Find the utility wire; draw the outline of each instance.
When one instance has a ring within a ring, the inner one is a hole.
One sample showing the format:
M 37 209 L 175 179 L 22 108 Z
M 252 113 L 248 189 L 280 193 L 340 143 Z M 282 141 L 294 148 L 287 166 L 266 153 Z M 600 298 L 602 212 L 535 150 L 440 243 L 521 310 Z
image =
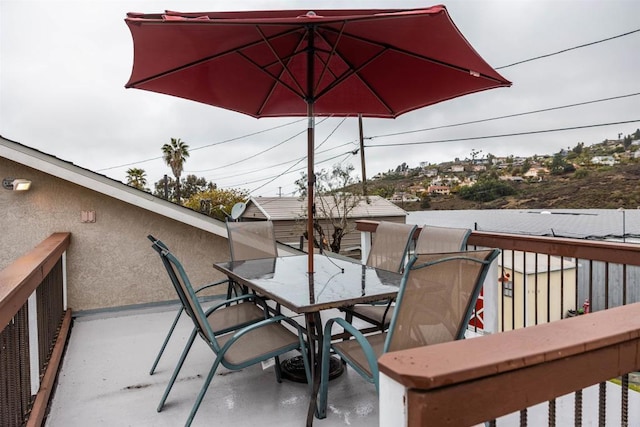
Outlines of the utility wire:
M 640 29 L 636 29 L 631 31 L 607 38 L 584 44 L 564 49 L 551 53 L 523 60 L 506 65 L 494 68 L 497 70 L 506 68 L 532 61 L 553 56 L 570 51 L 590 46 L 608 41 L 630 35 L 636 33 L 640 32 Z
M 216 178 L 216 181 L 227 179 L 250 174 L 255 173 L 261 172 L 267 169 L 271 169 L 277 167 L 289 164 L 292 162 L 296 162 L 296 164 L 308 157 L 302 156 L 269 166 L 266 166 L 261 169 L 254 169 L 247 171 L 239 172 L 235 174 Z M 344 146 L 353 144 L 355 142 L 351 141 L 350 142 L 344 143 L 334 147 L 330 148 L 324 150 L 316 151 L 316 155 L 328 152 L 340 148 Z
M 270 179 L 274 177 L 268 177 L 245 182 L 243 183 L 231 185 L 226 185 L 223 187 L 227 187 L 236 188 L 245 185 L 252 184 L 260 182 Z M 322 164 L 340 157 L 346 154 L 354 154 L 351 152 L 344 152 L 339 154 L 321 161 L 317 162 L 316 165 Z M 302 167 L 291 171 L 286 174 L 289 174 L 295 172 L 302 171 L 306 170 L 306 167 Z M 285 174 L 280 174 L 278 175 L 282 176 Z M 280 176 L 275 176 L 278 177 Z
M 365 139 L 371 140 L 378 138 L 402 135 L 441 129 L 486 122 L 508 118 L 510 118 L 551 111 L 580 106 L 596 103 L 626 98 L 640 95 L 640 92 L 634 92 L 629 94 L 599 99 L 577 103 L 553 107 L 506 115 L 458 123 L 427 128 L 413 130 L 365 137 Z
M 279 175 L 277 175 L 272 179 L 264 184 L 249 192 L 250 194 L 265 186 L 282 176 L 288 172 L 294 167 L 307 157 L 302 157 Z M 329 139 L 345 121 L 346 116 L 334 129 L 318 146 L 319 147 L 326 143 Z
M 280 146 L 307 132 L 307 128 L 290 137 L 262 151 L 256 153 L 250 156 L 228 164 L 209 169 L 197 171 L 191 171 L 192 173 L 196 173 L 209 172 L 222 169 L 228 167 L 233 166 L 238 164 L 252 159 L 259 156 Z M 318 124 L 322 123 L 331 117 L 324 117 Z
M 640 119 L 633 120 L 587 125 L 562 128 L 551 129 L 502 134 L 482 136 L 463 138 L 444 139 L 439 140 L 415 142 L 393 143 L 370 145 L 365 146 L 369 148 L 400 146 L 431 144 L 449 142 L 454 142 L 474 140 L 497 138 L 547 133 L 572 130 L 607 126 L 640 122 Z
M 190 152 L 196 151 L 201 149 L 219 145 L 249 137 L 268 132 L 269 131 L 285 127 L 306 120 L 306 118 L 300 119 L 284 124 L 265 129 L 248 134 L 213 143 L 204 145 L 189 149 Z M 113 166 L 95 170 L 99 172 L 110 170 L 128 166 L 130 166 L 157 160 L 163 159 L 163 156 L 156 157 L 147 159 L 130 163 Z

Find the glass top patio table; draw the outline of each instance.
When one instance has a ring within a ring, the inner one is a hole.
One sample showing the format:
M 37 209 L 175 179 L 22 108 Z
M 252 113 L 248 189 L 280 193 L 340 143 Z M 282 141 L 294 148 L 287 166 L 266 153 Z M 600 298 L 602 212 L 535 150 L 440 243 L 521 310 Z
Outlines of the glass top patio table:
M 291 256 L 219 263 L 213 264 L 215 268 L 240 284 L 246 286 L 260 294 L 270 298 L 297 313 L 308 313 L 317 312 L 325 309 L 351 306 L 357 303 L 373 302 L 396 296 L 403 275 L 366 266 L 355 260 L 347 260 L 316 254 L 314 258 L 315 272 L 311 274 L 307 273 L 307 255 Z

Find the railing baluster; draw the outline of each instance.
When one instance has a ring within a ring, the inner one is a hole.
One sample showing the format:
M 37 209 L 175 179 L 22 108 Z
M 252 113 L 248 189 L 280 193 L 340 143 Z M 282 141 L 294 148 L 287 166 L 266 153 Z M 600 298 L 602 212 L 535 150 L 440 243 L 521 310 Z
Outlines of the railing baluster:
M 575 391 L 574 415 L 574 423 L 575 427 L 581 427 L 582 425 L 582 390 Z
M 599 383 L 599 410 L 598 419 L 600 427 L 606 427 L 606 382 Z
M 621 378 L 621 427 L 628 427 L 628 408 L 629 386 L 629 374 L 624 374 Z
M 538 276 L 538 255 L 537 251 L 534 255 L 535 270 L 534 280 L 535 302 L 535 313 L 534 318 L 536 326 L 539 322 L 538 317 L 539 308 L 539 304 L 538 297 L 539 299 Z
M 548 426 L 551 427 L 555 427 L 556 423 L 556 401 L 557 400 L 553 399 L 548 402 Z
M 561 319 L 563 318 L 564 308 L 565 307 L 564 302 L 565 275 L 564 264 L 564 258 L 562 255 L 560 258 L 560 298 L 559 311 L 560 309 L 559 318 Z
M 604 296 L 605 304 L 604 309 L 608 309 L 609 307 L 609 282 L 610 278 L 609 273 L 609 262 L 606 262 L 605 265 L 604 285 L 605 287 L 605 298 Z
M 516 292 L 517 288 L 515 285 L 515 251 L 511 251 L 511 283 L 512 283 L 511 287 L 512 291 L 511 306 L 511 330 L 516 329 L 515 323 L 516 319 L 515 309 L 517 296 Z

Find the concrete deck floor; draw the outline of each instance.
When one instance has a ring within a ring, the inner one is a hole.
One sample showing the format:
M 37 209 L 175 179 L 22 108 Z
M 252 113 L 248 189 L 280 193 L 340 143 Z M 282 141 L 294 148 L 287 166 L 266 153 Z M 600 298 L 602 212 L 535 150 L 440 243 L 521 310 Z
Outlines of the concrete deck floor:
M 212 363 L 212 353 L 201 339 L 197 339 L 162 411 L 158 413 L 156 407 L 192 328 L 191 320 L 183 315 L 154 375 L 148 375 L 151 365 L 178 307 L 168 307 L 80 317 L 75 319 L 48 417 L 45 426 L 50 427 L 98 426 L 175 426 L 184 424 Z M 264 370 L 258 364 L 241 371 L 230 371 L 221 366 L 213 380 L 193 422 L 193 426 L 301 426 L 305 424 L 309 398 L 306 384 L 285 381 L 276 383 L 273 367 Z M 350 369 L 346 369 L 344 374 L 330 383 L 327 419 L 313 421 L 316 426 L 370 426 L 378 424 L 378 401 L 375 388 Z M 338 311 L 326 313 L 327 317 L 338 315 Z

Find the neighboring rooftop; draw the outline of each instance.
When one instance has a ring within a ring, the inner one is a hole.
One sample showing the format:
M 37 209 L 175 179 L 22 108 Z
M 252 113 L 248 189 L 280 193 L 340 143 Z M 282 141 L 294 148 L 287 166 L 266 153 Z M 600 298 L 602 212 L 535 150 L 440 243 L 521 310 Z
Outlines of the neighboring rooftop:
M 256 198 L 252 197 L 247 204 L 247 208 L 242 216 L 244 218 L 251 218 L 268 219 L 273 221 L 284 220 L 295 220 L 306 216 L 306 199 L 295 197 L 260 197 Z M 362 199 L 354 209 L 348 215 L 349 218 L 369 218 L 392 217 L 404 217 L 408 214 L 404 210 L 387 200 L 379 196 L 369 196 Z M 322 203 L 330 208 L 327 210 L 333 211 L 332 207 L 336 205 L 330 196 L 318 196 L 323 201 L 318 201 L 317 205 Z M 318 218 L 323 216 L 323 211 L 319 209 L 317 213 Z

